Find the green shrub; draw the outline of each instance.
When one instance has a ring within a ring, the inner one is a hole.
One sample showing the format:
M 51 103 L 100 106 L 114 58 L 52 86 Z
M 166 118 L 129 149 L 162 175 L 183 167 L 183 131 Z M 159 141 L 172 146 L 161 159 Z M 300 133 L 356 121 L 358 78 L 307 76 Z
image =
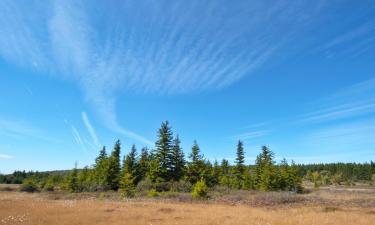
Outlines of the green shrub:
M 192 197 L 195 198 L 205 198 L 207 197 L 208 189 L 208 188 L 204 180 L 202 178 L 201 180 L 197 182 L 194 186 L 192 193 Z
M 171 186 L 170 191 L 175 192 L 187 192 L 187 193 L 192 191 L 192 186 L 193 186 L 190 182 L 182 180 L 179 180 L 181 181 L 171 183 Z
M 53 179 L 49 178 L 45 183 L 43 187 L 43 190 L 48 191 L 54 191 L 54 183 Z
M 154 189 L 152 189 L 148 191 L 147 196 L 150 197 L 158 197 L 159 195 L 159 193 Z
M 120 191 L 123 197 L 134 197 L 136 192 L 135 187 L 133 183 L 134 178 L 132 177 L 130 173 L 125 173 L 122 178 L 120 182 Z
M 23 192 L 34 192 L 38 191 L 38 187 L 34 179 L 30 178 L 29 179 L 25 179 L 22 184 L 20 188 L 20 191 Z
M 137 192 L 145 192 L 149 191 L 153 189 L 155 189 L 154 186 L 154 185 L 151 180 L 146 178 L 147 179 L 142 180 L 137 184 L 136 189 Z

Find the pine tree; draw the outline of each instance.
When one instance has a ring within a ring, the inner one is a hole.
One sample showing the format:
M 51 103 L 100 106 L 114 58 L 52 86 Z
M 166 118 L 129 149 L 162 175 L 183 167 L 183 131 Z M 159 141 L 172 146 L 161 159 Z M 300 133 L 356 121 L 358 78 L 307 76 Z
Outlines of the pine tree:
M 133 144 L 130 152 L 124 157 L 123 164 L 123 169 L 122 174 L 123 178 L 126 174 L 130 174 L 133 179 L 135 185 L 136 184 L 137 184 L 139 180 L 138 174 L 138 170 L 137 153 L 136 146 Z
M 257 156 L 255 173 L 255 183 L 259 189 L 263 190 L 264 191 L 274 190 L 275 189 L 275 185 L 277 185 L 276 178 L 277 178 L 276 173 L 277 172 L 273 161 L 273 153 L 268 147 L 264 146 L 262 148 L 262 152 Z
M 131 174 L 132 173 L 125 172 L 122 177 L 120 181 L 120 190 L 121 194 L 125 197 L 132 197 L 135 195 L 135 191 L 134 178 Z
M 160 176 L 161 172 L 161 169 L 159 159 L 156 157 L 152 157 L 150 161 L 149 170 L 147 175 L 148 179 L 149 179 L 154 183 L 158 183 L 166 181 Z
M 230 170 L 229 161 L 225 159 L 222 159 L 221 164 L 221 172 L 220 181 L 219 179 L 220 185 L 221 185 L 225 186 L 230 187 L 231 182 L 230 177 Z
M 176 181 L 180 180 L 183 176 L 185 164 L 184 154 L 180 146 L 180 140 L 178 136 L 175 136 L 177 137 L 173 140 L 172 155 L 172 170 L 171 172 L 172 178 L 175 182 Z
M 199 146 L 195 140 L 194 142 L 191 153 L 189 156 L 190 162 L 188 162 L 187 173 L 187 179 L 190 183 L 194 184 L 200 180 L 201 180 L 202 177 L 204 172 L 205 163 L 203 155 L 200 154 L 200 150 Z
M 107 159 L 106 147 L 104 145 L 103 147 L 100 151 L 98 156 L 95 160 L 95 164 L 97 165 L 104 160 Z
M 109 158 L 109 162 L 108 181 L 109 185 L 112 190 L 118 190 L 121 174 L 120 155 L 121 148 L 121 144 L 119 140 L 116 141 L 116 142 L 113 150 L 110 157 Z
M 215 159 L 213 166 L 212 175 L 213 181 L 213 185 L 218 185 L 220 180 L 221 169 L 217 160 Z
M 75 163 L 75 166 L 68 176 L 67 179 L 67 187 L 70 192 L 77 192 L 79 191 L 78 180 L 78 176 L 77 163 Z
M 172 163 L 172 148 L 173 134 L 170 126 L 169 125 L 168 121 L 162 123 L 160 128 L 158 131 L 158 139 L 156 143 L 156 157 L 157 157 L 160 164 L 160 175 L 159 173 L 160 178 L 164 180 L 164 181 L 168 181 L 171 179 Z
M 145 146 L 143 149 L 142 147 L 141 154 L 139 160 L 138 167 L 137 176 L 138 174 L 139 181 L 145 179 L 147 174 L 149 170 L 150 165 L 150 159 L 149 155 L 148 150 Z
M 245 171 L 245 167 L 244 163 L 245 159 L 244 153 L 245 154 L 242 141 L 238 141 L 237 150 L 236 154 L 237 154 L 236 160 L 235 161 L 236 165 L 234 170 L 235 174 L 235 182 L 234 186 L 238 188 L 240 188 L 243 186 L 244 174 Z
M 94 181 L 97 185 L 97 189 L 102 190 L 107 190 L 109 187 L 109 159 L 107 155 L 105 146 L 103 146 L 103 147 L 100 151 L 99 155 L 95 160 L 94 171 L 94 175 L 93 179 Z

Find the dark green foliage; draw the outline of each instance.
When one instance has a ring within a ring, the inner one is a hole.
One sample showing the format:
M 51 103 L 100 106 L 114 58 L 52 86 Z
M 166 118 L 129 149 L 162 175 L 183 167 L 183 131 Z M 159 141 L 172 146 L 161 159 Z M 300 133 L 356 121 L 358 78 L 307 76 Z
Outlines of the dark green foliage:
M 187 163 L 187 167 L 186 178 L 190 183 L 194 184 L 200 180 L 205 176 L 208 171 L 206 170 L 206 166 L 205 162 L 204 157 L 200 152 L 200 148 L 195 140 L 194 142 L 191 153 L 189 156 L 190 161 Z
M 235 178 L 233 184 L 233 186 L 239 189 L 243 187 L 244 183 L 245 168 L 244 161 L 245 163 L 245 158 L 244 154 L 245 154 L 242 141 L 239 141 L 238 140 L 236 156 L 237 155 L 235 163 L 236 163 L 234 170 L 234 174 Z
M 177 181 L 181 179 L 183 177 L 184 173 L 185 163 L 184 154 L 180 146 L 180 140 L 178 136 L 173 140 L 172 154 L 171 157 L 171 174 L 172 180 Z
M 120 154 L 121 148 L 121 144 L 119 140 L 117 141 L 116 141 L 115 145 L 110 157 L 108 159 L 108 164 L 109 162 L 108 169 L 108 183 L 109 187 L 113 190 L 118 190 L 121 176 Z
M 172 166 L 173 144 L 173 134 L 170 126 L 169 125 L 168 121 L 166 121 L 161 124 L 160 130 L 159 128 L 158 133 L 158 139 L 155 144 L 156 146 L 156 153 L 155 155 L 160 165 L 159 177 L 164 181 L 168 181 L 172 179 Z
M 138 165 L 138 181 L 137 183 L 142 180 L 145 179 L 150 168 L 150 158 L 149 153 L 147 148 L 142 148 L 140 157 Z
M 123 161 L 122 178 L 126 175 L 130 175 L 132 177 L 133 183 L 134 185 L 139 182 L 142 178 L 138 173 L 139 171 L 139 167 L 137 159 L 137 151 L 135 145 L 132 145 L 131 151 L 125 156 Z
M 77 164 L 71 172 L 70 172 L 66 178 L 65 183 L 65 189 L 66 189 L 71 192 L 78 192 L 80 191 L 78 181 L 78 175 Z
M 38 191 L 38 188 L 37 183 L 35 178 L 31 177 L 28 178 L 24 180 L 23 181 L 22 186 L 21 184 L 20 191 L 23 192 L 34 192 Z

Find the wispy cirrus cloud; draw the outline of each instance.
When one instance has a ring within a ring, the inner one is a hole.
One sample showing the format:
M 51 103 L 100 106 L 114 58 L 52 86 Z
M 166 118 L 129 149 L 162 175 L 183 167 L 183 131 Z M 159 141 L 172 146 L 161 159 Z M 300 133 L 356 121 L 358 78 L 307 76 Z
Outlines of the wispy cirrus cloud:
M 39 71 L 45 72 L 76 83 L 84 90 L 86 100 L 92 105 L 97 114 L 110 129 L 119 133 L 147 144 L 152 144 L 147 138 L 125 128 L 120 123 L 116 113 L 116 104 L 119 93 L 126 91 L 142 94 L 147 93 L 170 95 L 220 89 L 230 85 L 244 77 L 252 74 L 275 57 L 285 57 L 293 51 L 300 34 L 313 28 L 318 17 L 326 6 L 326 1 L 313 2 L 309 1 L 302 2 L 276 1 L 271 5 L 261 1 L 255 1 L 250 4 L 246 1 L 240 1 L 233 4 L 223 4 L 219 1 L 158 1 L 145 0 L 141 1 L 118 2 L 66 1 L 54 1 L 41 3 L 37 1 L 29 1 L 26 5 L 15 1 L 3 1 L 0 10 L 0 56 L 10 62 Z
M 245 140 L 254 139 L 269 135 L 272 132 L 269 130 L 259 130 L 257 131 L 247 132 L 239 134 L 232 136 L 233 139 Z
M 0 118 L 0 135 L 1 135 L 17 139 L 28 138 L 34 138 L 47 141 L 57 141 L 53 139 L 54 138 L 49 137 L 45 131 L 41 129 L 31 125 L 23 121 L 19 120 L 8 119 Z
M 341 90 L 323 99 L 319 99 L 319 103 L 312 104 L 313 107 L 312 112 L 306 114 L 302 116 L 302 118 L 298 120 L 298 123 L 318 123 L 331 121 L 343 119 L 352 119 L 357 117 L 369 115 L 375 113 L 375 79 L 369 79 L 371 80 L 364 81 Z
M 77 145 L 79 145 L 82 150 L 84 150 L 84 152 L 87 152 L 87 150 L 82 138 L 79 132 L 76 128 L 76 127 L 72 125 L 71 127 L 72 131 L 72 133 L 74 140 L 75 141 Z
M 4 154 L 0 154 L 0 160 L 3 159 L 12 159 L 16 157 L 10 155 Z
M 82 112 L 81 115 L 82 115 L 82 119 L 86 128 L 87 128 L 88 133 L 89 133 L 94 145 L 94 146 L 99 147 L 99 141 L 94 128 L 91 123 L 88 117 L 86 112 Z
M 375 136 L 375 122 L 372 118 L 355 122 L 348 122 L 325 126 L 314 130 L 306 134 L 302 141 L 304 148 L 306 148 L 317 151 L 323 154 L 331 154 L 332 156 L 336 156 L 337 159 L 331 161 L 337 161 L 344 153 L 352 156 L 352 160 L 356 157 L 360 158 L 367 154 L 370 159 L 374 157 L 374 151 L 375 141 L 373 137 Z

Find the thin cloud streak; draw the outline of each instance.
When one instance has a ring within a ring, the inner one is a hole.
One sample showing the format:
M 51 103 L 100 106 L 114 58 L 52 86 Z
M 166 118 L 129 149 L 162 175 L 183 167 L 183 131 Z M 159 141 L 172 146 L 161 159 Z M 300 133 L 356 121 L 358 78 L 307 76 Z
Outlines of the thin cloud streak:
M 258 131 L 248 132 L 240 134 L 239 134 L 231 137 L 234 139 L 246 140 L 250 139 L 254 139 L 262 137 L 270 134 L 271 132 L 268 130 L 260 130 Z
M 0 118 L 0 135 L 2 135 L 17 139 L 28 138 L 33 138 L 48 141 L 58 141 L 48 136 L 44 130 L 34 127 L 22 121 L 5 119 Z
M 10 159 L 14 159 L 15 157 L 10 155 L 4 154 L 0 154 L 0 159 L 5 159 L 3 160 Z
M 316 109 L 309 113 L 303 115 L 301 119 L 297 120 L 297 123 L 301 124 L 314 123 L 318 123 L 350 118 L 351 119 L 375 113 L 375 79 L 371 79 L 351 86 L 345 89 L 339 91 L 326 98 L 320 100 L 319 103 L 314 105 Z
M 82 112 L 81 115 L 82 115 L 82 119 L 91 137 L 93 142 L 96 147 L 99 147 L 99 141 L 97 136 L 95 130 L 92 125 L 91 122 L 90 122 L 86 112 Z
M 72 125 L 71 127 L 72 131 L 72 134 L 75 142 L 83 149 L 86 154 L 87 152 L 87 150 L 83 142 L 80 134 L 76 128 Z

